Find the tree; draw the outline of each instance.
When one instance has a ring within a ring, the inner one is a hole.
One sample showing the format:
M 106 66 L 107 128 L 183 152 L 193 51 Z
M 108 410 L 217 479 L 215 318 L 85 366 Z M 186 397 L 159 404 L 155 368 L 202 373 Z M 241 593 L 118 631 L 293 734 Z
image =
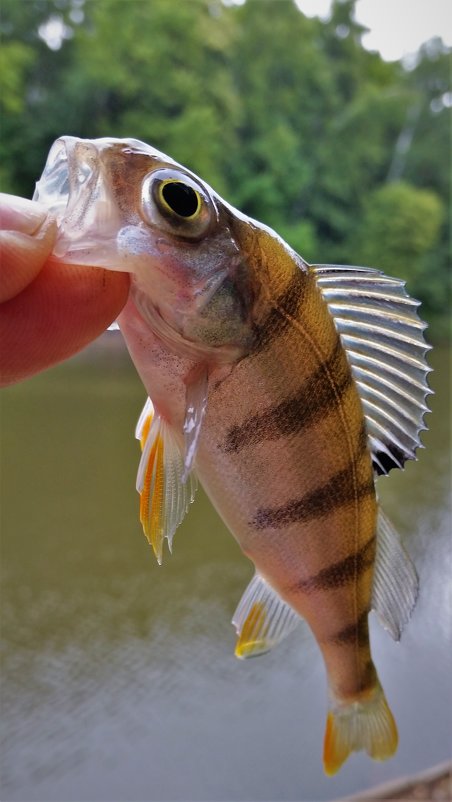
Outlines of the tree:
M 225 53 L 232 33 L 221 5 L 203 0 L 181 3 L 176 0 L 155 0 L 133 4 L 133 14 L 130 5 L 122 0 L 102 0 L 86 6 L 86 22 L 76 38 L 75 51 L 78 78 L 91 87 L 90 92 L 96 99 L 95 129 L 96 134 L 142 138 L 199 172 L 205 179 L 214 183 L 221 189 L 225 188 L 225 166 L 228 152 L 234 144 L 234 125 L 236 101 L 230 76 L 225 68 Z
M 14 0 L 1 0 L 0 30 L 2 39 L 2 54 L 0 64 L 2 78 L 0 96 L 3 100 L 0 143 L 0 154 L 2 189 L 29 196 L 33 192 L 34 184 L 42 169 L 48 147 L 52 140 L 61 133 L 61 126 L 64 116 L 59 113 L 64 101 L 63 77 L 70 61 L 72 43 L 68 37 L 65 47 L 55 50 L 49 48 L 40 32 L 46 24 L 52 21 L 61 29 L 63 36 L 70 37 L 73 32 L 69 16 L 73 8 L 72 0 L 29 0 L 25 3 L 18 3 Z
M 417 63 L 409 68 L 399 63 L 387 63 L 362 47 L 363 28 L 355 20 L 355 0 L 334 0 L 329 21 L 305 18 L 292 0 L 248 0 L 241 6 L 227 5 L 221 0 L 143 0 L 134 3 L 114 0 L 2 0 L 0 26 L 3 39 L 0 64 L 4 68 L 0 99 L 2 114 L 0 149 L 2 189 L 29 196 L 42 170 L 51 142 L 64 133 L 83 137 L 122 136 L 144 139 L 197 172 L 230 202 L 276 229 L 310 261 L 357 263 L 366 259 L 395 273 L 394 253 L 403 272 L 410 265 L 410 278 L 431 315 L 440 315 L 442 298 L 437 289 L 445 284 L 448 237 L 447 223 L 437 224 L 448 201 L 449 105 L 447 86 L 451 51 L 436 39 L 421 48 Z M 395 216 L 405 233 L 387 259 L 377 245 L 394 237 Z M 410 235 L 407 219 L 422 216 L 431 221 L 430 233 L 421 226 Z M 417 192 L 421 189 L 434 194 L 434 201 Z M 420 251 L 417 235 L 424 230 Z
M 450 94 L 450 78 L 452 67 L 452 51 L 438 38 L 434 38 L 421 47 L 416 66 L 405 73 L 405 81 L 413 95 L 413 103 L 418 111 L 413 126 L 411 146 L 406 150 L 400 172 L 398 176 L 419 186 L 433 188 L 447 203 L 450 189 L 450 141 L 451 119 Z M 449 97 L 448 104 L 444 101 Z
M 403 182 L 393 182 L 376 189 L 369 198 L 362 223 L 351 245 L 359 263 L 378 267 L 387 273 L 406 280 L 408 293 L 424 301 L 423 314 L 430 320 L 441 321 L 448 313 L 448 273 L 445 262 L 439 258 L 438 250 L 439 234 L 444 218 L 444 206 L 437 194 L 430 190 L 420 189 Z

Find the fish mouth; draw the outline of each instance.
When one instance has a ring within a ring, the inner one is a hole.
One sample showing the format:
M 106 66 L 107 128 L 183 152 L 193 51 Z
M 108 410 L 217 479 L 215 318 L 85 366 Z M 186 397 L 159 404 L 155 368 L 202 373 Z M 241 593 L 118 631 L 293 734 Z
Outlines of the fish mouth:
M 37 183 L 33 199 L 45 205 L 50 213 L 55 216 L 58 228 L 58 234 L 53 253 L 54 257 L 70 263 L 106 266 L 106 260 L 112 260 L 112 246 L 116 239 L 117 225 L 117 214 L 106 194 L 107 190 L 101 172 L 101 164 L 100 153 L 94 142 L 70 136 L 63 136 L 54 142 L 50 150 L 42 176 Z
M 64 136 L 55 141 L 50 150 L 42 176 L 37 183 L 33 199 L 44 204 L 57 219 L 58 224 L 62 222 L 63 218 L 74 214 L 75 208 L 86 205 L 86 193 L 91 194 L 99 173 L 99 158 L 96 148 L 92 143 L 78 139 L 74 137 Z M 85 202 L 79 203 L 83 197 Z

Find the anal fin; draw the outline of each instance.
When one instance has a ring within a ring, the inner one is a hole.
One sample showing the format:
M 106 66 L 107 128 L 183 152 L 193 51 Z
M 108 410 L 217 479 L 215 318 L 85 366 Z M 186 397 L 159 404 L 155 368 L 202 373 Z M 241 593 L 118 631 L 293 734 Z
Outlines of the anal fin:
M 291 632 L 301 620 L 297 613 L 292 609 L 260 575 L 256 573 L 245 591 L 236 610 L 232 621 L 238 636 L 235 652 L 236 656 L 241 659 L 258 656 L 267 652 Z

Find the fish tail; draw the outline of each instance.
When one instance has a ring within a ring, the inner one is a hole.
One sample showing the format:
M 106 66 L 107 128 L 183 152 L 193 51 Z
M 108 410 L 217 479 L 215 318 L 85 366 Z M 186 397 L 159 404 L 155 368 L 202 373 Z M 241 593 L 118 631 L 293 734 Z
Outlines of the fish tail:
M 397 727 L 381 686 L 378 681 L 367 698 L 345 704 L 332 703 L 328 712 L 324 743 L 324 754 L 323 759 L 325 773 L 330 776 L 335 774 L 353 751 L 365 750 L 374 760 L 385 760 L 393 756 L 397 750 L 398 740 Z

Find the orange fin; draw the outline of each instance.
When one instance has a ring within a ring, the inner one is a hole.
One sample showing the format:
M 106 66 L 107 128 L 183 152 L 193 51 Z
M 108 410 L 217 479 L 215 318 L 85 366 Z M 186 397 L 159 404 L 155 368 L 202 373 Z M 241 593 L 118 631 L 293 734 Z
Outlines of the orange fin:
M 266 653 L 270 648 L 267 641 L 268 622 L 264 606 L 261 602 L 255 602 L 251 607 L 250 611 L 245 621 L 236 645 L 235 654 L 238 658 L 242 659 L 260 655 Z
M 344 705 L 335 705 L 328 711 L 324 743 L 324 753 L 323 760 L 325 773 L 330 776 L 335 774 L 353 751 L 365 750 L 373 759 L 383 761 L 393 756 L 397 750 L 398 740 L 397 727 L 381 687 L 378 683 L 368 699 L 354 702 Z
M 138 421 L 135 433 L 141 444 L 142 454 L 137 476 L 137 489 L 140 495 L 140 519 L 144 532 L 154 551 L 157 561 L 162 564 L 163 542 L 166 537 L 171 551 L 172 540 L 176 529 L 181 522 L 196 491 L 196 479 L 192 473 L 184 482 L 184 459 L 168 425 L 153 408 L 152 402 L 148 399 Z
M 235 627 L 238 637 L 235 651 L 235 655 L 241 659 L 258 656 L 267 652 L 293 630 L 301 620 L 297 613 L 286 603 L 279 596 L 266 580 L 256 573 L 246 589 L 234 615 L 232 623 Z

